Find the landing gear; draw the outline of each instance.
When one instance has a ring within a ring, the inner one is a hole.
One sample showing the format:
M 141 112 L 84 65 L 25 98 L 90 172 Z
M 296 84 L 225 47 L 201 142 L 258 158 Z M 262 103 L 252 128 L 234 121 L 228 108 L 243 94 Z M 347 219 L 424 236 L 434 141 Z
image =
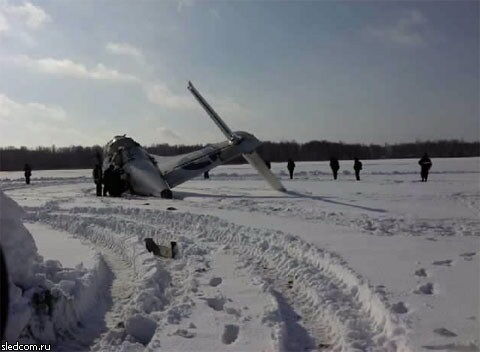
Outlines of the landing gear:
M 171 199 L 173 198 L 173 194 L 171 190 L 169 189 L 164 189 L 163 191 L 162 189 L 160 196 L 161 194 L 161 198 L 167 199 Z

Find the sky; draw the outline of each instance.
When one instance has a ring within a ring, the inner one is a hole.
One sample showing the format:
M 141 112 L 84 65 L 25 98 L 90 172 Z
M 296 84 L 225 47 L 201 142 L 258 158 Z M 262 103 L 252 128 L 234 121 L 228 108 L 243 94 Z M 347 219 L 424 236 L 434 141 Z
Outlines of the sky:
M 478 140 L 480 131 L 479 96 L 479 1 L 247 1 L 171 0 L 143 1 L 110 0 L 35 1 L 29 2 L 0 0 L 0 146 L 36 146 L 103 145 L 115 135 L 126 134 L 144 145 L 159 143 L 182 144 L 212 143 L 224 140 L 223 136 L 185 87 L 190 80 L 232 130 L 243 130 L 255 134 L 260 140 L 304 142 L 318 140 L 384 144 L 433 139 L 451 139 Z

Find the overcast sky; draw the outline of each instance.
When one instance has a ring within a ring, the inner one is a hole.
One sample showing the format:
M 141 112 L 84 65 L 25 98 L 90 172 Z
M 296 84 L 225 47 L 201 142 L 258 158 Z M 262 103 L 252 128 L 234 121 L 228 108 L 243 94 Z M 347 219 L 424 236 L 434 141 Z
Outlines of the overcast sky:
M 0 0 L 0 146 L 103 145 L 114 135 L 126 133 L 145 145 L 156 143 L 194 144 L 219 141 L 224 138 L 186 89 L 187 81 L 191 80 L 232 129 L 250 131 L 263 140 L 322 140 L 369 143 L 391 143 L 430 139 L 461 138 L 467 140 L 479 140 L 479 1 L 377 1 L 373 2 L 293 1 L 159 1 L 8 1 Z

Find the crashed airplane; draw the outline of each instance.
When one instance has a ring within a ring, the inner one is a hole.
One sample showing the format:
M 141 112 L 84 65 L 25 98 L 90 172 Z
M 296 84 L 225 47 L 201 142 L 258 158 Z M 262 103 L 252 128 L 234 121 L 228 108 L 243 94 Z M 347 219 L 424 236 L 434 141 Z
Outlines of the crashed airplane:
M 209 145 L 202 149 L 190 153 L 169 157 L 153 155 L 149 153 L 138 143 L 131 138 L 125 136 L 116 136 L 104 147 L 103 158 L 103 172 L 108 169 L 117 170 L 122 184 L 120 194 L 128 190 L 134 194 L 148 196 L 159 196 L 163 198 L 173 198 L 171 189 L 220 165 L 224 164 L 241 155 L 251 164 L 273 189 L 280 191 L 285 191 L 284 187 L 268 168 L 255 150 L 262 144 L 256 137 L 249 133 L 241 131 L 233 132 L 207 102 L 192 84 L 188 81 L 188 89 L 200 104 L 227 139 L 226 141 Z

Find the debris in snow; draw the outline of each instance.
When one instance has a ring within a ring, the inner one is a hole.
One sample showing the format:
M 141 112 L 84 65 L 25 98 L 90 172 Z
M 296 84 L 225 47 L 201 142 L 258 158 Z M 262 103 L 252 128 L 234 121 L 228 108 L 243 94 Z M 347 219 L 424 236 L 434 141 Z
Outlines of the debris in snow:
M 160 256 L 166 258 L 174 259 L 177 253 L 178 253 L 177 244 L 174 240 L 170 242 L 170 247 L 159 245 L 158 246 L 152 238 L 146 238 L 144 239 L 147 250 L 157 256 Z

